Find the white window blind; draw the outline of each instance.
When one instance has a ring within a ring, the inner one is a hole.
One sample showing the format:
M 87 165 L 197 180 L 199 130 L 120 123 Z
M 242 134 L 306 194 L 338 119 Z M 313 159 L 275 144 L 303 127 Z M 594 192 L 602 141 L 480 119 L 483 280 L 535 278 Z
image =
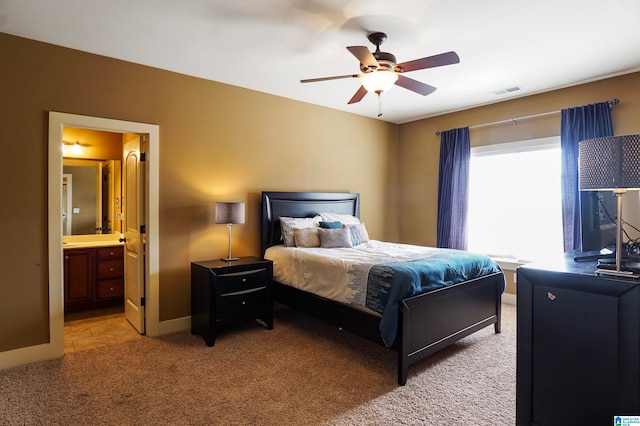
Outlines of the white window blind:
M 468 250 L 486 253 L 491 256 L 523 261 L 533 261 L 561 254 L 563 250 L 561 191 L 561 167 L 560 136 L 473 148 L 471 149 L 468 224 Z

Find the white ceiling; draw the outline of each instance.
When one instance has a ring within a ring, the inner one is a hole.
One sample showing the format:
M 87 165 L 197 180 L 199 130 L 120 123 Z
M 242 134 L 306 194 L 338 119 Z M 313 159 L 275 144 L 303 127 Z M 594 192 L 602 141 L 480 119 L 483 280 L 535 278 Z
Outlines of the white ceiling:
M 381 50 L 392 53 L 402 62 L 454 50 L 460 56 L 460 64 L 412 72 L 404 75 L 439 88 L 434 94 L 424 97 L 397 86 L 381 96 L 382 120 L 401 123 L 444 113 L 632 72 L 640 70 L 640 0 L 257 0 L 0 0 L 0 32 L 6 33 L 242 87 L 375 118 L 379 107 L 376 94 L 369 94 L 358 104 L 346 105 L 361 83 L 356 78 L 301 84 L 300 79 L 359 73 L 358 61 L 345 47 L 354 45 L 374 48 L 366 38 L 368 32 L 381 31 L 389 35 Z M 492 92 L 519 85 L 521 90 L 499 96 Z

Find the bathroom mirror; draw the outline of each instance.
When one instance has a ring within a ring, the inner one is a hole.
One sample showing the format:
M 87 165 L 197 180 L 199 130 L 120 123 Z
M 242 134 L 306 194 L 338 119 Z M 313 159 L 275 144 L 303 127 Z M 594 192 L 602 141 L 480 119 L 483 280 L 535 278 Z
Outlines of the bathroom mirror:
M 63 235 L 80 235 L 121 233 L 121 222 L 121 160 L 92 160 L 72 159 L 64 158 L 63 163 L 63 210 L 62 214 L 63 226 Z

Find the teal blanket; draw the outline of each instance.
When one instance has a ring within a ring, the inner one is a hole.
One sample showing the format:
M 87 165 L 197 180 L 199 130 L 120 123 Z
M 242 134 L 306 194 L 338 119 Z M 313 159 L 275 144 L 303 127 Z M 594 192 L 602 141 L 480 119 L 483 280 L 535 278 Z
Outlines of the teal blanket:
M 373 266 L 369 271 L 366 286 L 366 307 L 382 315 L 380 323 L 380 330 L 384 343 L 390 347 L 396 339 L 399 302 L 400 300 L 490 274 L 501 271 L 500 267 L 487 256 L 458 250 L 446 250 L 448 252 L 410 261 L 381 263 Z

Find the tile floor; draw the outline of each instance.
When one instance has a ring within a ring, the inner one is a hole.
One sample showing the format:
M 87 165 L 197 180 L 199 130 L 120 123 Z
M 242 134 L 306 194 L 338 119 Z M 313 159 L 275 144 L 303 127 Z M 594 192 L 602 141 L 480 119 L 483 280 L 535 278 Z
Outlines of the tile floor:
M 64 352 L 68 353 L 95 348 L 136 339 L 143 338 L 127 321 L 124 316 L 123 307 L 66 314 L 65 313 L 64 334 Z

